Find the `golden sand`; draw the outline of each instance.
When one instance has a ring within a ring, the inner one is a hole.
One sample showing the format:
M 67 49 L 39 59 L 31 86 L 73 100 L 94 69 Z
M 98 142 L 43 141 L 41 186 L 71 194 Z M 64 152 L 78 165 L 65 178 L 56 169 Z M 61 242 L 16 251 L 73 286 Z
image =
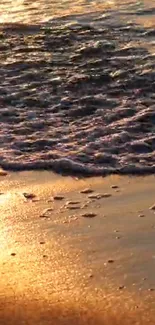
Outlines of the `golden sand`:
M 1 324 L 12 325 L 18 324 L 41 325 L 47 324 L 58 325 L 73 324 L 77 325 L 88 324 L 111 324 L 115 325 L 154 324 L 154 302 L 155 288 L 154 273 L 155 269 L 154 256 L 154 233 L 155 227 L 153 206 L 155 202 L 154 193 L 154 177 L 125 177 L 113 176 L 105 178 L 98 178 L 78 179 L 70 177 L 64 177 L 48 172 L 24 172 L 9 174 L 0 178 L 0 194 L 1 216 L 0 231 L 1 247 L 0 254 L 1 272 L 0 299 L 0 314 Z M 75 206 L 78 208 L 69 210 L 67 206 Z M 85 189 L 90 189 L 91 194 Z M 93 213 L 94 217 L 88 217 Z

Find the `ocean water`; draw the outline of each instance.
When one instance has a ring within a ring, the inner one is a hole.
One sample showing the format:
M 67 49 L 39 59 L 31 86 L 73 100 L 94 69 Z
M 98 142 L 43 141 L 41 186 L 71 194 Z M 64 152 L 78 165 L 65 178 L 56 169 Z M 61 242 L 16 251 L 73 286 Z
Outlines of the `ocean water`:
M 31 169 L 51 169 L 61 173 L 91 175 L 105 175 L 111 173 L 134 173 L 139 174 L 154 173 L 155 169 L 155 7 L 152 1 L 72 1 L 26 1 L 18 0 L 13 2 L 4 0 L 0 4 L 0 135 L 0 166 L 6 169 L 18 170 Z

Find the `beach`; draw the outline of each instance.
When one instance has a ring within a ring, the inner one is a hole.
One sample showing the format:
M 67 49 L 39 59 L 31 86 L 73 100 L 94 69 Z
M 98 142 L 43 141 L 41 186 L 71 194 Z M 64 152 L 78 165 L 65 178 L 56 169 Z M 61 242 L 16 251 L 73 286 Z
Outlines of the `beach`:
M 154 252 L 155 216 L 154 176 L 155 168 L 155 50 L 155 10 L 153 1 L 84 1 L 19 0 L 13 1 L 7 0 L 0 3 L 0 175 L 0 207 L 1 211 L 0 226 L 0 325 L 154 325 L 155 311 L 155 256 Z
M 0 253 L 1 267 L 1 286 L 0 291 L 1 301 L 0 316 L 4 324 L 99 324 L 154 324 L 154 296 L 155 292 L 154 271 L 154 233 L 155 229 L 154 216 L 154 176 L 146 177 L 128 177 L 112 176 L 105 178 L 81 178 L 65 177 L 46 172 L 33 172 L 11 173 L 0 178 L 1 226 L 1 249 Z

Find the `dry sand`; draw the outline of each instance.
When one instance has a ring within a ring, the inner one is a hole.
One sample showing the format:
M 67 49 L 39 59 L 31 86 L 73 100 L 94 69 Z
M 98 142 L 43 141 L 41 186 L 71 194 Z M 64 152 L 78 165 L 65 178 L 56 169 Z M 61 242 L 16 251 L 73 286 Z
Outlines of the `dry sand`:
M 24 172 L 22 173 L 13 173 L 0 177 L 0 203 L 1 209 L 0 232 L 1 243 L 0 258 L 0 273 L 1 278 L 0 293 L 0 324 L 5 325 L 25 324 L 32 325 L 38 324 L 45 325 L 94 324 L 113 325 L 154 324 L 155 300 L 155 280 L 154 276 L 155 264 L 154 244 L 155 220 L 154 210 L 150 209 L 155 203 L 154 190 L 154 176 L 142 178 L 113 176 L 105 178 L 98 178 L 78 179 L 70 177 L 64 177 L 48 172 Z

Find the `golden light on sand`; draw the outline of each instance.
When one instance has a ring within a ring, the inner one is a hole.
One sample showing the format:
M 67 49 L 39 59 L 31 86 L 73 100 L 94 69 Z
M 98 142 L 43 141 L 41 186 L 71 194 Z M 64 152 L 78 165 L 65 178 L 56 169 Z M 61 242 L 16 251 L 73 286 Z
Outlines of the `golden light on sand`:
M 143 198 L 143 209 L 150 205 L 154 197 L 154 178 L 146 179 L 131 179 L 118 177 L 83 179 L 79 180 L 68 177 L 63 178 L 54 174 L 46 172 L 15 173 L 6 177 L 0 184 L 4 193 L 1 197 L 0 244 L 0 254 L 1 276 L 0 297 L 5 297 L 5 301 L 0 298 L 0 319 L 6 320 L 2 324 L 9 325 L 20 325 L 22 321 L 31 325 L 39 325 L 44 318 L 46 324 L 52 319 L 54 325 L 72 324 L 77 325 L 90 325 L 117 324 L 124 325 L 124 320 L 129 319 L 128 325 L 134 324 L 134 319 L 141 319 L 140 325 L 154 324 L 148 321 L 151 317 L 151 312 L 145 311 L 141 291 L 141 302 L 136 293 L 132 294 L 132 290 L 138 291 L 139 286 L 143 285 L 141 280 L 147 272 L 148 278 L 154 280 L 154 275 L 147 263 L 154 248 L 153 241 L 148 242 L 149 254 L 142 251 L 141 244 L 148 234 L 148 228 L 151 224 L 151 218 L 137 218 L 135 214 Z M 72 212 L 67 209 L 63 211 L 59 208 L 68 200 L 86 200 L 87 194 L 81 193 L 81 189 L 85 189 L 90 187 L 97 193 L 110 191 L 112 196 L 102 199 L 104 204 L 100 207 L 100 200 L 94 201 L 90 208 L 97 213 L 96 218 L 80 218 L 83 209 L 72 213 L 80 215 L 70 223 L 62 223 L 70 218 Z M 40 218 L 42 211 L 53 206 L 48 218 Z M 25 200 L 23 193 L 35 193 L 37 201 L 30 199 Z M 54 202 L 49 199 L 55 194 L 65 196 L 62 200 Z M 150 197 L 146 198 L 144 190 L 148 182 Z M 118 184 L 117 193 L 110 185 Z M 114 263 L 104 263 L 110 258 L 114 259 Z M 131 290 L 133 279 L 137 286 Z M 155 238 L 151 230 L 148 236 Z M 119 229 L 119 234 L 115 233 L 114 229 Z M 120 236 L 119 241 L 115 236 Z M 119 285 L 122 289 L 118 289 Z

